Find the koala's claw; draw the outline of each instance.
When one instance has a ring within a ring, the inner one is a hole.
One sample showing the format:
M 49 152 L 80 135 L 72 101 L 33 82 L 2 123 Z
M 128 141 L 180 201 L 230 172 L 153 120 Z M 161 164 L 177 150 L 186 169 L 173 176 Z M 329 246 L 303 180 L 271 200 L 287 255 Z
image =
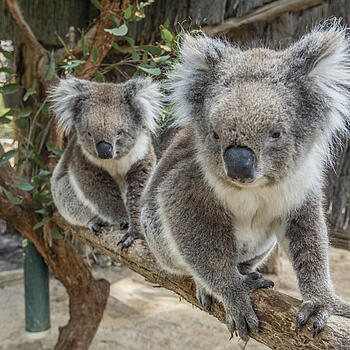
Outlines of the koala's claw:
M 93 234 L 97 234 L 101 233 L 102 229 L 102 228 L 110 226 L 108 223 L 96 217 L 95 217 L 89 221 L 88 226 L 88 227 Z
M 204 288 L 201 288 L 197 286 L 196 294 L 198 300 L 205 310 L 210 311 L 211 309 L 212 302 L 212 298 L 211 295 L 206 292 Z
M 327 323 L 329 315 L 330 315 L 329 310 L 325 307 L 320 306 L 319 303 L 308 300 L 303 303 L 299 312 L 296 319 L 296 326 L 295 331 L 297 335 L 300 330 L 308 321 L 311 316 L 315 314 L 315 318 L 313 324 L 313 339 L 323 330 Z
M 122 250 L 129 247 L 136 239 L 140 238 L 141 237 L 137 234 L 127 232 L 121 239 L 120 239 L 117 245 L 122 245 L 121 250 Z
M 129 227 L 129 223 L 127 222 L 123 222 L 121 223 L 120 224 L 120 230 L 127 230 Z
M 250 293 L 251 293 L 261 288 L 269 288 L 274 287 L 274 282 L 271 280 L 264 278 L 262 274 L 258 272 L 252 272 L 247 275 L 246 276 L 245 282 L 249 289 Z

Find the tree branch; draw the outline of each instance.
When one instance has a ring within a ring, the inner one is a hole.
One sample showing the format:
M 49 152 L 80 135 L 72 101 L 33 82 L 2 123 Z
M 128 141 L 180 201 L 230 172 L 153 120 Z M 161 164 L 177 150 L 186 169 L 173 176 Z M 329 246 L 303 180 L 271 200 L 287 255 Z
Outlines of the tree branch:
M 350 321 L 344 318 L 332 317 L 327 326 L 318 337 L 312 338 L 313 331 L 311 322 L 297 335 L 295 331 L 295 318 L 301 302 L 296 299 L 273 290 L 264 289 L 253 293 L 252 298 L 254 308 L 260 321 L 259 334 L 250 334 L 256 340 L 274 349 L 293 350 L 297 348 L 318 350 L 327 349 L 350 349 Z M 73 235 L 83 242 L 87 242 L 94 248 L 115 260 L 120 262 L 144 277 L 151 283 L 164 287 L 178 294 L 192 304 L 203 310 L 196 298 L 194 282 L 189 278 L 181 278 L 170 275 L 161 270 L 143 241 L 137 241 L 127 250 L 122 250 L 116 245 L 123 233 L 117 230 L 106 232 L 98 236 L 92 234 L 88 229 L 71 226 L 58 214 L 53 218 L 57 224 L 64 229 L 65 233 Z M 225 313 L 223 307 L 215 301 L 210 314 L 225 323 Z
M 18 5 L 17 0 L 5 0 L 10 13 L 12 18 L 15 23 L 25 42 L 31 49 L 36 57 L 40 58 L 45 55 L 47 55 L 47 52 L 43 46 L 39 42 L 32 31 L 28 24 L 23 17 L 20 9 Z
M 95 46 L 98 54 L 96 62 L 94 60 L 93 56 L 91 52 L 87 61 L 81 66 L 79 71 L 77 71 L 75 75 L 79 78 L 86 79 L 90 78 L 95 71 L 97 70 L 105 56 L 107 55 L 113 44 L 115 39 L 115 36 L 104 31 L 104 29 L 108 29 L 113 28 L 113 24 L 110 19 L 111 15 L 115 16 L 121 20 L 122 16 L 121 1 L 119 0 L 109 1 L 111 0 L 105 0 L 101 3 L 104 8 L 101 12 L 98 21 L 96 25 L 96 30 L 95 39 L 92 46 Z
M 264 22 L 268 23 L 272 22 L 275 18 L 286 12 L 295 12 L 299 11 L 321 4 L 323 0 L 278 0 L 263 6 L 245 15 L 240 17 L 236 17 L 228 19 L 222 23 L 214 25 L 208 25 L 203 27 L 204 32 L 210 36 L 226 33 L 230 31 L 238 28 L 242 26 L 257 22 Z

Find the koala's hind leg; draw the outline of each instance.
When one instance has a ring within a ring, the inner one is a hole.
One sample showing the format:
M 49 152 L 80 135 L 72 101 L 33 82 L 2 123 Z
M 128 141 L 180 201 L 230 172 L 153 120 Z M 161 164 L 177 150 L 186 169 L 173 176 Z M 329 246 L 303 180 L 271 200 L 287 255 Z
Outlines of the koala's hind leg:
M 89 222 L 97 215 L 91 211 L 92 210 L 82 203 L 77 197 L 70 183 L 68 175 L 67 174 L 59 178 L 54 176 L 52 177 L 51 184 L 51 188 L 54 201 L 59 211 L 64 218 L 69 222 L 74 225 L 84 226 L 88 226 Z

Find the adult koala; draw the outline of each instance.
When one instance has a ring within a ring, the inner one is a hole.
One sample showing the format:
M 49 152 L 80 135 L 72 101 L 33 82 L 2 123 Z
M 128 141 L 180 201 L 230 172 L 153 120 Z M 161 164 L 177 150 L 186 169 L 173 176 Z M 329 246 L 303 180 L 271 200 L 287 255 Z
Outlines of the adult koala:
M 259 321 L 252 307 L 250 294 L 258 288 L 273 286 L 272 282 L 253 270 L 268 257 L 277 240 L 284 247 L 295 269 L 304 301 L 297 316 L 296 331 L 314 314 L 314 336 L 326 326 L 328 317 L 333 314 L 350 318 L 350 304 L 336 296 L 330 277 L 328 258 L 328 240 L 323 203 L 324 170 L 330 157 L 331 144 L 337 135 L 345 132 L 350 109 L 348 88 L 350 84 L 349 43 L 344 29 L 336 25 L 327 29 L 319 27 L 285 50 L 277 51 L 261 48 L 242 50 L 223 41 L 202 36 L 186 36 L 180 50 L 181 58 L 171 75 L 176 123 L 183 127 L 165 153 L 152 174 L 145 191 L 141 213 L 141 222 L 149 247 L 162 267 L 170 273 L 192 276 L 196 284 L 198 300 L 209 309 L 212 296 L 216 297 L 225 307 L 228 328 L 231 333 L 236 329 L 243 340 L 247 340 L 249 331 L 258 331 Z
M 161 116 L 161 95 L 158 85 L 149 78 L 136 78 L 122 84 L 96 83 L 73 78 L 61 81 L 49 94 L 53 110 L 57 116 L 59 124 L 68 136 L 68 144 L 53 173 L 51 181 L 53 199 L 61 215 L 72 224 L 89 227 L 93 233 L 99 233 L 104 226 L 113 225 L 129 226 L 128 232 L 120 242 L 125 247 L 129 246 L 135 238 L 139 238 L 140 228 L 140 196 L 156 161 L 150 133 L 155 131 L 157 119 Z

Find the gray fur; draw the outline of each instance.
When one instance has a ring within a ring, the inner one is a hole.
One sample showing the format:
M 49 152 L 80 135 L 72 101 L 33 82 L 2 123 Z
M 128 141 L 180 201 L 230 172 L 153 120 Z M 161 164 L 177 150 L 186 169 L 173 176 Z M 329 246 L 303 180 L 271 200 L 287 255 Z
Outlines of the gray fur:
M 129 222 L 128 234 L 122 239 L 123 247 L 130 245 L 134 238 L 139 236 L 140 228 L 139 217 L 141 193 L 156 161 L 150 134 L 155 128 L 156 121 L 161 111 L 159 87 L 148 78 L 133 79 L 123 84 L 94 83 L 88 81 L 71 78 L 59 83 L 49 94 L 53 109 L 57 116 L 58 122 L 68 134 L 69 142 L 53 173 L 51 184 L 54 201 L 59 211 L 69 223 L 88 227 L 94 232 L 100 231 L 101 227 L 108 225 L 123 225 Z M 102 141 L 113 146 L 111 158 L 102 160 L 98 154 L 96 145 Z
M 210 295 L 221 301 L 226 311 L 228 328 L 232 332 L 236 328 L 241 338 L 247 341 L 249 331 L 258 331 L 258 320 L 251 304 L 249 294 L 258 288 L 271 286 L 272 282 L 251 271 L 264 261 L 278 240 L 287 251 L 296 271 L 304 303 L 297 319 L 297 329 L 307 321 L 312 313 L 316 315 L 314 326 L 315 335 L 325 326 L 328 316 L 334 314 L 350 317 L 350 306 L 335 295 L 329 275 L 327 230 L 322 206 L 323 190 L 323 175 L 333 141 L 345 131 L 350 109 L 348 90 L 350 83 L 349 58 L 349 44 L 344 30 L 336 24 L 328 28 L 318 28 L 284 51 L 277 51 L 261 48 L 244 51 L 225 42 L 203 36 L 192 37 L 186 36 L 180 51 L 182 59 L 170 75 L 173 91 L 172 95 L 176 117 L 176 124 L 183 127 L 162 157 L 148 183 L 144 194 L 141 221 L 145 237 L 153 253 L 163 268 L 172 273 L 192 276 L 197 285 L 197 295 L 207 308 Z M 249 148 L 254 151 L 257 172 L 253 182 L 247 185 L 236 182 L 227 176 L 223 156 L 224 151 L 231 146 Z M 275 132 L 282 133 L 280 138 L 273 138 Z

